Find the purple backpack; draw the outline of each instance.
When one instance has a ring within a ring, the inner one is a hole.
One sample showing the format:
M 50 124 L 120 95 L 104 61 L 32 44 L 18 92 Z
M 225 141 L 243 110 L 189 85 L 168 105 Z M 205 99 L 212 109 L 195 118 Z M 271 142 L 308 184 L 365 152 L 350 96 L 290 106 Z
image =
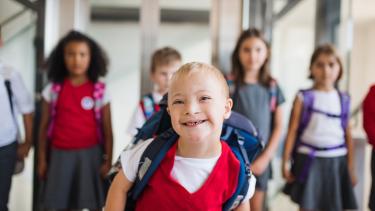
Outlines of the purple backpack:
M 301 137 L 309 122 L 313 112 L 323 114 L 331 118 L 340 118 L 343 131 L 346 133 L 346 129 L 348 125 L 349 116 L 350 112 L 349 110 L 350 106 L 350 98 L 348 94 L 341 92 L 337 90 L 340 98 L 341 110 L 341 114 L 339 115 L 330 113 L 317 109 L 313 107 L 315 98 L 313 89 L 308 89 L 306 90 L 300 90 L 303 96 L 303 106 L 300 118 L 300 122 L 299 127 L 297 133 L 296 141 L 294 145 L 292 158 L 295 159 L 297 153 L 296 153 L 298 146 L 303 146 L 307 147 L 311 149 L 311 153 L 309 153 L 309 159 L 306 160 L 303 168 L 297 176 L 297 180 L 303 182 L 307 176 L 309 168 L 310 168 L 316 151 L 321 150 L 325 151 L 332 150 L 344 147 L 347 145 L 343 144 L 337 146 L 327 147 L 323 148 L 314 146 L 310 144 L 305 143 L 301 141 Z

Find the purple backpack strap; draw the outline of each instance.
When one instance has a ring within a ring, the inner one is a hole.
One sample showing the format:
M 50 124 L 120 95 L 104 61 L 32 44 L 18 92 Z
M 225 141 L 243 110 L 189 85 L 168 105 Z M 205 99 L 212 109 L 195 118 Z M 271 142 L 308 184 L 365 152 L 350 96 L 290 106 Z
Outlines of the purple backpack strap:
M 302 93 L 303 99 L 303 106 L 300 119 L 300 124 L 298 130 L 298 136 L 302 135 L 303 132 L 307 126 L 311 118 L 314 101 L 314 94 L 312 89 L 308 89 L 306 90 L 300 90 L 301 95 Z
M 343 92 L 337 91 L 339 92 L 341 107 L 341 124 L 345 134 L 346 129 L 348 125 L 349 118 L 350 112 L 350 98 L 348 94 Z
M 105 83 L 99 81 L 94 84 L 94 91 L 93 96 L 95 104 L 94 107 L 95 118 L 97 127 L 97 131 L 99 138 L 100 145 L 101 144 L 103 144 L 104 137 L 102 127 L 102 107 L 104 106 L 104 102 L 103 98 L 104 98 L 105 87 Z

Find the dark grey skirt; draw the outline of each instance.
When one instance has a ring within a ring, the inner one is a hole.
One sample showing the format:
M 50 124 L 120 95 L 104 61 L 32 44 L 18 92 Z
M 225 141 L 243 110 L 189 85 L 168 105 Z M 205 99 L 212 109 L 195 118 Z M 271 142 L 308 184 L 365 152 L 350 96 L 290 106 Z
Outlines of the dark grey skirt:
M 295 181 L 286 185 L 283 191 L 290 196 L 290 198 L 302 208 L 309 210 L 336 211 L 341 211 L 345 209 L 357 209 L 357 205 L 347 165 L 346 156 L 342 156 L 338 157 L 328 158 L 315 157 L 308 172 L 307 176 L 303 182 Z M 303 154 L 297 154 L 297 157 L 293 167 L 292 174 L 297 175 L 304 167 L 308 156 Z
M 103 186 L 103 181 L 100 176 L 101 156 L 102 155 L 100 146 L 98 145 L 90 148 L 75 150 L 65 150 L 53 148 L 51 150 L 51 154 L 44 194 L 43 206 L 48 209 L 81 209 L 85 208 L 92 209 L 100 209 L 104 206 L 105 194 Z

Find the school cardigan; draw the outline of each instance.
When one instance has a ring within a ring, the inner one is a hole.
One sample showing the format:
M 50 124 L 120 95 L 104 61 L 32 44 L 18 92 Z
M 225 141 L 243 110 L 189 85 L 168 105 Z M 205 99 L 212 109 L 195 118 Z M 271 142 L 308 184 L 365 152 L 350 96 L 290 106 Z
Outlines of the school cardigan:
M 174 164 L 174 159 L 176 152 L 176 144 L 169 150 L 166 156 L 150 180 L 147 186 L 137 202 L 136 207 L 137 211 L 155 210 L 155 209 L 164 211 L 173 210 L 203 210 L 217 211 L 222 210 L 223 204 L 231 197 L 235 190 L 238 182 L 238 178 L 240 163 L 227 145 L 228 144 L 222 142 L 222 152 L 216 164 L 207 179 L 199 189 L 195 193 L 190 193 L 171 176 L 171 172 Z

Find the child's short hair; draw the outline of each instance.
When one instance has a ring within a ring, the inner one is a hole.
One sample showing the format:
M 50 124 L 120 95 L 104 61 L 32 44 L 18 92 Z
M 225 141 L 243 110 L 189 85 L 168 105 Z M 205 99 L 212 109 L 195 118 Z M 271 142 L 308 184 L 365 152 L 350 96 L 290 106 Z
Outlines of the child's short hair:
M 312 55 L 310 62 L 310 70 L 311 70 L 312 67 L 315 62 L 321 54 L 331 55 L 335 57 L 338 63 L 340 68 L 338 77 L 336 81 L 337 82 L 341 79 L 343 72 L 343 67 L 341 59 L 336 49 L 333 45 L 329 44 L 325 44 L 318 46 L 314 51 L 314 52 Z M 310 71 L 309 79 L 313 79 L 313 77 Z
M 53 82 L 62 82 L 68 75 L 68 71 L 65 64 L 64 57 L 64 49 L 67 44 L 71 42 L 85 42 L 88 46 L 90 50 L 90 64 L 87 73 L 89 80 L 95 82 L 101 77 L 105 76 L 107 73 L 108 59 L 106 53 L 96 41 L 88 36 L 80 32 L 72 30 L 65 35 L 58 43 L 51 53 L 47 61 L 48 75 L 49 80 Z
M 152 56 L 151 67 L 151 73 L 154 73 L 156 69 L 157 66 L 168 65 L 176 61 L 181 61 L 181 56 L 179 52 L 175 49 L 171 47 L 164 47 L 155 51 Z
M 171 79 L 171 84 L 176 80 L 183 76 L 188 76 L 195 73 L 200 72 L 205 72 L 209 74 L 211 76 L 217 79 L 217 80 L 220 84 L 222 88 L 224 96 L 228 98 L 229 96 L 229 88 L 227 83 L 222 73 L 215 67 L 211 65 L 203 63 L 197 62 L 191 62 L 186 64 L 185 64 L 178 69 L 176 73 L 174 73 Z

